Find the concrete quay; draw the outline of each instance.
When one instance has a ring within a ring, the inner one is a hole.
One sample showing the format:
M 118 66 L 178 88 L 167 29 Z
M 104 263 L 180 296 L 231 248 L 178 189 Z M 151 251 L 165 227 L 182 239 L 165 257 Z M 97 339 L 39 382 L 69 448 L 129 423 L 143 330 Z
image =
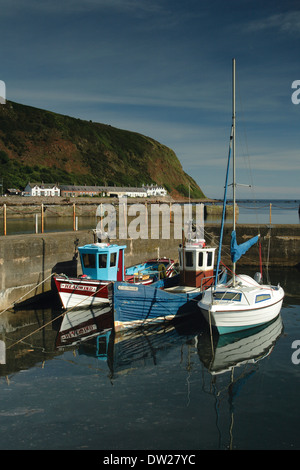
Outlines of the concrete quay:
M 70 232 L 29 234 L 0 237 L 0 313 L 20 300 L 33 299 L 36 295 L 50 292 L 53 283 L 51 274 L 56 273 L 64 273 L 69 276 L 76 276 L 80 274 L 80 264 L 78 260 L 78 246 L 93 242 L 93 234 L 91 230 L 83 230 Z M 264 264 L 268 261 L 268 266 L 282 266 L 291 267 L 300 266 L 300 225 L 284 225 L 262 226 L 258 227 L 253 225 L 237 225 L 237 239 L 239 244 L 261 232 L 262 254 Z M 125 261 L 127 266 L 140 262 L 148 258 L 163 256 L 178 259 L 178 246 L 182 241 L 178 239 L 145 239 L 137 239 L 115 240 L 110 242 L 126 244 Z M 230 254 L 230 244 L 231 226 L 225 223 L 223 243 L 222 259 L 227 266 L 231 267 Z M 205 235 L 207 244 L 218 247 L 220 224 L 206 224 L 205 229 Z M 246 265 L 253 266 L 259 266 L 258 247 L 254 245 L 243 258 L 238 262 L 238 266 Z

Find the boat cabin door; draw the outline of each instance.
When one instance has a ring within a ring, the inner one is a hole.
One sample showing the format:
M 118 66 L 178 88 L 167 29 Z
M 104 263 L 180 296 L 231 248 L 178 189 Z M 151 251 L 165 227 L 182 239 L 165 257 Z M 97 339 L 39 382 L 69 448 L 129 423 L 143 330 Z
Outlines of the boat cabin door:
M 120 282 L 124 281 L 125 277 L 125 272 L 124 253 L 124 248 L 123 248 L 119 250 L 118 264 L 117 273 L 117 281 L 121 281 Z

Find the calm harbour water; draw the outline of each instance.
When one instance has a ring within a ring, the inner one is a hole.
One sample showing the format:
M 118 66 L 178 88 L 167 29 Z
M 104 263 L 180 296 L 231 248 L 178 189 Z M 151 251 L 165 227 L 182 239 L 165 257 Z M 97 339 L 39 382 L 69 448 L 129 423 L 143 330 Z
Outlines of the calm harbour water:
M 291 345 L 300 338 L 300 299 L 299 292 L 300 272 L 296 269 L 270 270 L 271 283 L 281 282 L 286 294 L 280 318 L 260 331 L 252 330 L 248 337 L 228 337 L 226 345 L 225 337 L 212 347 L 208 330 L 200 315 L 165 327 L 138 330 L 133 334 L 114 337 L 107 315 L 103 317 L 96 331 L 92 326 L 81 331 L 82 336 L 75 337 L 80 343 L 74 344 L 74 338 L 59 335 L 61 317 L 51 321 L 61 313 L 51 301 L 36 309 L 17 312 L 6 312 L 0 316 L 0 338 L 6 347 L 6 364 L 0 365 L 0 449 L 45 449 L 154 450 L 253 449 L 300 449 L 300 436 L 298 431 L 300 368 L 297 352 Z

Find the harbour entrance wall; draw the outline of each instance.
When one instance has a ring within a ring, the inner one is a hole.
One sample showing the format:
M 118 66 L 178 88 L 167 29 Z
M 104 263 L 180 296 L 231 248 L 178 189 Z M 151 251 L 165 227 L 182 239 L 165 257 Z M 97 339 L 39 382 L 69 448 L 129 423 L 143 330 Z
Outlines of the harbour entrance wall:
M 0 310 L 7 309 L 16 302 L 34 298 L 38 295 L 49 292 L 53 286 L 52 273 L 63 273 L 69 276 L 78 276 L 81 272 L 78 257 L 78 246 L 94 242 L 93 231 L 87 230 L 69 232 L 0 236 Z M 237 239 L 239 244 L 256 235 L 260 232 L 263 263 L 272 266 L 300 266 L 300 225 L 277 225 L 271 226 L 237 225 Z M 125 261 L 127 266 L 144 261 L 147 258 L 162 256 L 178 259 L 178 246 L 182 240 L 174 239 L 139 239 L 114 240 L 110 242 L 126 244 Z M 206 243 L 212 246 L 218 246 L 220 229 L 219 224 L 207 224 L 205 228 Z M 231 226 L 225 224 L 223 241 L 222 260 L 229 267 L 231 266 L 230 255 L 230 244 Z M 258 246 L 253 246 L 243 258 L 238 262 L 238 266 L 246 265 L 259 267 Z

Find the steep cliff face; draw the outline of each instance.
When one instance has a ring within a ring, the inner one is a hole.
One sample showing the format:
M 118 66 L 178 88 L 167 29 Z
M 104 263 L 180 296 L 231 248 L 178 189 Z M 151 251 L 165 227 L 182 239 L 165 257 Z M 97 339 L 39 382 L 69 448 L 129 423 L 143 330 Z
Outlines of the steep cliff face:
M 204 197 L 200 188 L 192 178 L 184 172 L 178 158 L 171 149 L 148 137 L 134 132 L 118 129 L 108 125 L 86 121 L 24 105 L 8 101 L 5 105 L 0 105 L 0 169 L 3 179 L 4 188 L 13 187 L 23 188 L 29 181 L 57 182 L 66 184 L 113 185 L 135 186 L 152 182 L 164 185 L 173 196 L 180 195 L 188 196 L 189 187 L 191 197 Z

